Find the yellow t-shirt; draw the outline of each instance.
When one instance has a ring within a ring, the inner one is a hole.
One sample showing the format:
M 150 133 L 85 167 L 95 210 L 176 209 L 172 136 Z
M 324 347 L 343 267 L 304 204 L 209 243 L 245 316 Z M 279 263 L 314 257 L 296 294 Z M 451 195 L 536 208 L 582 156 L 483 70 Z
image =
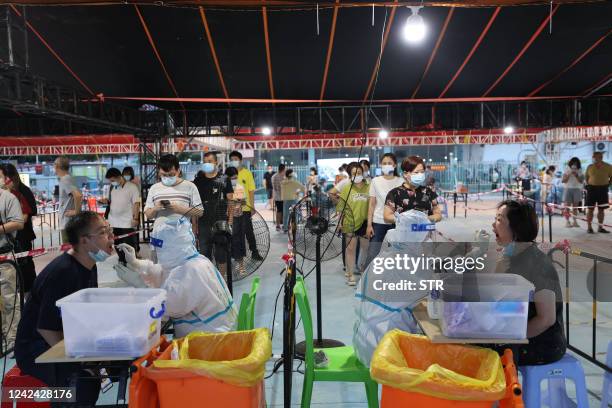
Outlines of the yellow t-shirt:
M 587 184 L 593 186 L 609 186 L 612 178 L 612 165 L 604 161 L 599 169 L 594 163 L 588 166 L 585 174 L 586 176 Z
M 254 208 L 254 204 L 251 200 L 250 196 L 250 192 L 255 191 L 256 189 L 254 178 L 252 173 L 246 168 L 241 168 L 238 173 L 238 182 L 244 187 L 245 191 L 245 197 L 247 206 L 243 207 L 243 211 L 249 211 L 250 213 L 250 208 Z

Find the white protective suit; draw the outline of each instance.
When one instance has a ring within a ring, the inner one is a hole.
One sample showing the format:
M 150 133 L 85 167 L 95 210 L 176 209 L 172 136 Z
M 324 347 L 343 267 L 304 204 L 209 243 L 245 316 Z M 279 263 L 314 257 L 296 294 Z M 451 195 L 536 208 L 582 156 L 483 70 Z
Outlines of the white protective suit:
M 120 243 L 119 248 L 126 252 L 126 261 L 131 268 L 138 271 L 147 285 L 153 287 L 160 287 L 167 291 L 166 312 L 174 320 L 175 338 L 183 337 L 194 331 L 219 332 L 236 330 L 237 315 L 232 297 L 220 273 L 210 260 L 199 254 L 195 246 L 195 239 L 189 221 L 179 216 L 157 217 L 151 235 L 151 244 L 159 263 L 136 259 L 133 248 Z
M 416 210 L 412 210 L 399 214 L 396 218 L 396 228 L 388 231 L 379 254 L 369 265 L 362 277 L 356 290 L 356 321 L 354 327 L 353 345 L 358 359 L 365 365 L 369 366 L 373 352 L 384 335 L 393 328 L 413 333 L 420 333 L 420 329 L 412 314 L 412 308 L 424 297 L 430 292 L 423 290 L 410 290 L 388 296 L 385 292 L 375 292 L 371 283 L 377 279 L 381 279 L 385 282 L 399 282 L 404 279 L 415 281 L 422 279 L 430 279 L 432 272 L 427 270 L 417 270 L 412 275 L 404 269 L 390 268 L 385 268 L 383 272 L 378 274 L 374 272 L 377 263 L 376 259 L 395 258 L 397 254 L 419 257 L 423 254 L 422 242 L 429 240 L 435 225 L 431 223 L 423 212 Z M 389 296 L 390 300 L 384 298 Z

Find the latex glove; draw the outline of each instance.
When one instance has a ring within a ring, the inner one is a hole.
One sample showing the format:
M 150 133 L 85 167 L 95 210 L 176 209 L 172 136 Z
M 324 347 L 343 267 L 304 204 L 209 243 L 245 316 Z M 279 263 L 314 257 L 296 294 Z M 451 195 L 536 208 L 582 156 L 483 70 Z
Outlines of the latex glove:
M 133 270 L 137 271 L 141 270 L 144 266 L 136 257 L 135 249 L 131 246 L 126 243 L 121 243 L 117 245 L 117 250 L 121 250 L 125 254 L 125 258 L 127 263 Z
M 153 288 L 157 288 L 161 287 L 163 279 L 162 274 L 162 270 L 161 265 L 152 263 L 151 261 L 148 261 L 148 267 L 144 270 L 139 270 L 140 276 L 146 286 Z
M 478 255 L 484 255 L 488 250 L 490 239 L 491 238 L 490 234 L 483 229 L 475 230 L 474 239 L 474 245 Z

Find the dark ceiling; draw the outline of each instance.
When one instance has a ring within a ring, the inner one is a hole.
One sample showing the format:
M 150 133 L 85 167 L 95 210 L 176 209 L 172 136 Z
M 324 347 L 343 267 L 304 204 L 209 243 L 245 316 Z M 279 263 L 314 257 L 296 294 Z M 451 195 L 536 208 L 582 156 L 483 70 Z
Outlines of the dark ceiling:
M 374 99 L 409 99 L 419 86 L 416 98 L 438 98 L 462 65 L 463 69 L 443 96 L 447 98 L 464 97 L 581 96 L 606 81 L 612 71 L 612 2 L 559 5 L 552 19 L 552 34 L 547 23 L 538 35 L 533 36 L 551 12 L 549 5 L 502 7 L 477 47 L 476 42 L 497 8 L 455 8 L 427 74 L 422 77 L 451 8 L 427 6 L 420 12 L 428 26 L 427 38 L 420 45 L 409 45 L 401 38 L 402 28 L 411 11 L 404 7 L 396 9 L 382 58 Z M 149 41 L 138 14 L 139 10 L 179 97 L 224 98 L 224 94 L 198 7 L 166 7 L 146 5 L 107 5 L 103 6 L 26 6 L 27 20 L 72 71 L 73 76 L 30 29 L 28 40 L 30 71 L 49 79 L 84 90 L 83 84 L 95 94 L 132 97 L 172 97 L 176 96 Z M 263 9 L 225 10 L 217 8 L 204 10 L 229 98 L 320 99 L 331 32 L 333 8 L 322 8 L 319 12 L 319 31 L 317 35 L 317 14 L 315 10 L 295 11 L 267 8 L 271 67 L 267 62 Z M 389 25 L 393 8 L 375 7 L 372 27 L 372 7 L 339 8 L 323 99 L 363 100 L 373 75 L 381 43 L 384 22 Z M 16 25 L 24 23 L 15 11 L 23 12 L 22 5 L 9 9 Z M 552 79 L 551 83 L 534 94 L 535 89 Z M 597 94 L 611 93 L 607 84 Z M 514 61 L 512 66 L 496 85 L 492 86 Z M 23 58 L 24 47 L 13 50 Z

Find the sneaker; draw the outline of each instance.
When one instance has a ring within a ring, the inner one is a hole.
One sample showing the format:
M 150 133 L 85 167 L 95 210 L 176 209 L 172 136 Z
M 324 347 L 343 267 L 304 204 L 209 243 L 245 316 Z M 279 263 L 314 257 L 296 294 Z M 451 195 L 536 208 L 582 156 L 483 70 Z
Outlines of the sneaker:
M 587 232 L 587 233 L 592 234 L 594 234 L 594 229 L 593 231 L 592 227 L 588 227 Z
M 350 286 L 355 286 L 356 284 L 356 282 L 353 275 L 349 275 L 347 278 L 347 284 Z
M 579 226 L 576 220 L 574 220 L 572 226 L 575 227 L 579 228 Z
M 263 259 L 259 253 L 257 252 L 252 252 L 251 258 L 256 261 L 263 261 Z
M 601 233 L 609 233 L 609 231 L 600 226 L 598 229 L 598 232 Z
M 276 231 L 279 232 L 281 231 L 281 228 L 278 224 L 276 227 Z

